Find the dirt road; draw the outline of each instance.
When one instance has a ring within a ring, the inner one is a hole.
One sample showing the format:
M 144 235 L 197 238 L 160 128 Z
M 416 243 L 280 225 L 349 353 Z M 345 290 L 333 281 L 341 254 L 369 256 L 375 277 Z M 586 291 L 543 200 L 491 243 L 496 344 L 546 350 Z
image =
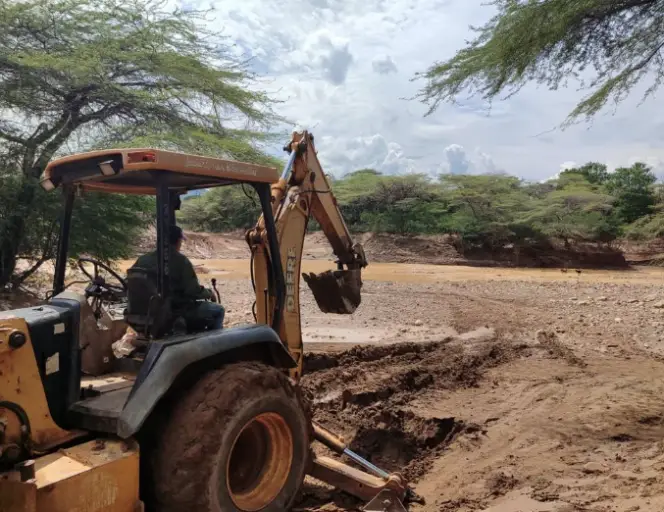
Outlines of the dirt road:
M 366 270 L 362 305 L 352 317 L 325 315 L 319 312 L 307 288 L 303 285 L 303 326 L 308 357 L 304 386 L 313 400 L 316 420 L 352 439 L 352 448 L 386 469 L 404 471 L 427 503 L 410 505 L 412 511 L 555 512 L 590 511 L 597 512 L 664 511 L 664 291 L 664 271 L 645 269 L 618 272 L 493 269 L 445 266 L 373 264 Z M 202 279 L 218 278 L 229 325 L 251 321 L 252 298 L 246 260 L 195 260 Z M 360 504 L 311 480 L 297 510 L 359 510 Z M 304 270 L 319 271 L 330 265 L 321 261 L 304 261 Z

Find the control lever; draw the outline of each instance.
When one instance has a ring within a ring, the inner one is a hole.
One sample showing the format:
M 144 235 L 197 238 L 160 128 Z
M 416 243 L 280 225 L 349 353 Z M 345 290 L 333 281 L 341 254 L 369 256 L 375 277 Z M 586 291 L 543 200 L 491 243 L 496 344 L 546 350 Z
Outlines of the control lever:
M 219 292 L 216 286 L 217 281 L 216 278 L 212 278 L 211 281 L 212 287 L 216 295 L 217 300 L 217 304 L 219 304 L 221 303 L 220 296 Z

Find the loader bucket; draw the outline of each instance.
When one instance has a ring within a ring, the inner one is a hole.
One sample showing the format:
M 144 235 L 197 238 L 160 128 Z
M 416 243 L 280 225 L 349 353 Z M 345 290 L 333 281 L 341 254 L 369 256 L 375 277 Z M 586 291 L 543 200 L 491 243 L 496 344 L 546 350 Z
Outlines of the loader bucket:
M 318 305 L 321 311 L 325 313 L 352 314 L 360 304 L 361 300 L 361 287 L 362 285 L 360 268 L 359 269 L 345 270 L 327 271 L 319 274 L 307 273 L 302 274 L 305 281 L 311 290 Z

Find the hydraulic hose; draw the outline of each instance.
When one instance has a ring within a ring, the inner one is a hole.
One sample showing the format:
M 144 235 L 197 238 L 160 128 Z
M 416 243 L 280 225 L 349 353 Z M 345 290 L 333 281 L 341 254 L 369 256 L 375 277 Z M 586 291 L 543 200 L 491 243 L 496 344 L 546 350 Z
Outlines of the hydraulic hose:
M 29 452 L 31 448 L 31 428 L 29 418 L 24 409 L 19 405 L 13 402 L 7 401 L 0 401 L 0 408 L 4 408 L 14 413 L 20 422 L 21 430 L 21 447 L 24 451 Z

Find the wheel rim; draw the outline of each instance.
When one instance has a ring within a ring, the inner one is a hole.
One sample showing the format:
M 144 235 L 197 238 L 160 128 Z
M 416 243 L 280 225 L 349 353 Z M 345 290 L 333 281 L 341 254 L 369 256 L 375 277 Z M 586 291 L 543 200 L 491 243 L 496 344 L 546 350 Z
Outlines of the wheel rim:
M 258 415 L 245 425 L 234 441 L 227 464 L 227 488 L 233 502 L 238 509 L 249 512 L 257 511 L 269 505 L 278 495 L 287 481 L 293 458 L 293 440 L 290 428 L 282 416 L 276 413 L 269 412 Z

